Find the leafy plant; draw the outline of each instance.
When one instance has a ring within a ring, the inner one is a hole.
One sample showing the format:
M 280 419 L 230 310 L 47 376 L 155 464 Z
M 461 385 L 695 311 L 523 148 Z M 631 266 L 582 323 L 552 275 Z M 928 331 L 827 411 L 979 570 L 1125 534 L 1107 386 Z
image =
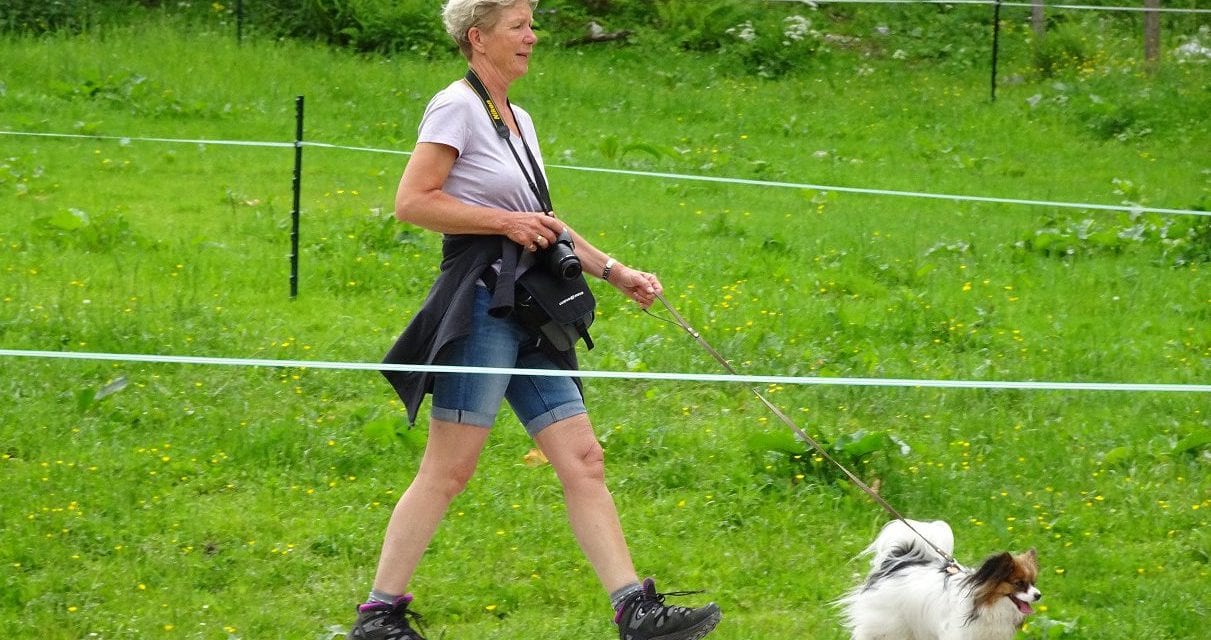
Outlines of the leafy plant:
M 799 14 L 792 14 L 779 19 L 776 13 L 764 15 L 756 20 L 751 19 L 729 28 L 725 32 L 729 38 L 721 47 L 723 51 L 739 58 L 743 69 L 762 78 L 778 78 L 797 68 L 802 68 L 805 62 L 809 61 L 823 41 L 823 35 L 815 29 L 811 20 Z
M 43 237 L 49 237 L 59 244 L 72 246 L 91 251 L 113 251 L 129 246 L 141 244 L 142 240 L 122 215 L 108 212 L 96 215 L 91 215 L 82 209 L 68 208 L 37 220 L 37 228 Z
M 1068 621 L 1056 620 L 1043 615 L 1038 615 L 1029 619 L 1027 624 L 1018 636 L 1024 640 L 1052 640 L 1073 637 L 1080 637 L 1080 630 L 1077 621 Z
M 1193 455 L 1206 450 L 1211 449 L 1211 430 L 1207 429 L 1200 429 L 1183 438 L 1174 445 L 1173 450 L 1174 454 L 1188 454 Z
M 674 150 L 646 142 L 638 141 L 630 141 L 623 143 L 616 135 L 606 135 L 601 138 L 597 148 L 600 153 L 607 161 L 623 163 L 627 156 L 637 154 L 645 160 L 631 160 L 626 166 L 636 167 L 649 165 L 653 162 L 658 162 L 663 158 L 678 158 Z
M 424 231 L 413 225 L 400 224 L 392 212 L 377 208 L 356 217 L 350 223 L 346 236 L 357 238 L 362 247 L 369 251 L 380 253 L 391 253 L 406 248 L 419 248 L 424 246 L 426 242 L 433 240 Z
M 890 471 L 893 456 L 907 454 L 909 449 L 905 444 L 887 432 L 863 430 L 841 435 L 830 441 L 819 437 L 812 436 L 835 461 L 868 482 L 873 482 Z M 807 443 L 801 441 L 787 429 L 783 431 L 755 433 L 746 440 L 749 451 L 764 458 L 772 457 L 795 479 L 809 475 L 821 480 L 849 482 L 840 469 Z
M 1032 52 L 1032 60 L 1034 68 L 1045 77 L 1051 77 L 1066 71 L 1078 70 L 1090 57 L 1088 38 L 1088 31 L 1084 26 L 1070 23 L 1065 23 L 1046 31 L 1043 37 L 1035 41 Z
M 11 192 L 15 197 L 32 196 L 44 196 L 53 189 L 53 185 L 46 177 L 44 167 L 33 162 L 25 156 L 12 156 L 0 159 L 0 187 L 11 187 Z
M 718 51 L 730 41 L 728 31 L 754 14 L 751 4 L 738 0 L 720 0 L 708 3 L 691 0 L 657 0 L 655 5 L 660 27 L 670 41 L 680 48 L 692 51 Z
M 427 58 L 440 52 L 448 53 L 456 50 L 453 42 L 445 32 L 440 16 L 441 4 L 424 0 L 301 0 L 269 0 L 259 4 L 248 20 L 255 29 L 272 36 L 316 40 L 364 52 L 387 54 L 408 53 Z
M 339 32 L 348 38 L 347 45 L 356 50 L 389 54 L 405 52 L 427 58 L 438 52 L 449 52 L 453 46 L 452 41 L 442 28 L 438 4 L 427 0 L 411 0 L 387 2 L 376 0 L 360 0 L 351 3 L 349 12 L 354 23 Z
M 1131 213 L 1080 218 L 1058 215 L 1050 218 L 1028 237 L 1018 242 L 1017 247 L 1053 257 L 1111 255 L 1134 249 L 1152 249 L 1175 266 L 1211 261 L 1211 221 L 1205 217 Z
M 77 408 L 81 413 L 89 410 L 108 397 L 127 388 L 128 384 L 128 379 L 124 376 L 120 376 L 98 388 L 87 387 L 78 390 L 76 394 L 76 404 Z
M 38 33 L 61 30 L 74 31 L 81 31 L 87 23 L 87 17 L 80 3 L 63 0 L 8 0 L 0 6 L 0 29 L 11 32 Z
M 361 429 L 366 438 L 382 446 L 391 446 L 397 444 L 413 449 L 423 448 L 426 439 L 424 433 L 417 429 L 410 428 L 402 417 L 390 414 L 382 415 L 379 411 L 370 409 L 355 417 L 364 420 Z

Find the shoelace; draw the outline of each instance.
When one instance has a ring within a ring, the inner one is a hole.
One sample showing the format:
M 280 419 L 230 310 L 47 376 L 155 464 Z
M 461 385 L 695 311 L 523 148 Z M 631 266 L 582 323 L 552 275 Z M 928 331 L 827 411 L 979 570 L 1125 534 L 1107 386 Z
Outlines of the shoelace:
M 676 591 L 660 593 L 654 591 L 650 593 L 644 589 L 637 597 L 640 601 L 640 606 L 654 604 L 658 605 L 663 611 L 663 617 L 667 619 L 671 612 L 691 611 L 690 608 L 677 605 L 665 605 L 665 598 L 670 596 L 674 597 L 699 594 L 704 592 L 700 590 L 684 591 Z
M 423 637 L 421 633 L 423 629 L 421 622 L 424 616 L 405 607 L 403 608 L 395 608 L 386 613 L 386 617 L 398 619 L 408 626 L 409 630 L 399 635 L 392 636 L 390 640 L 410 640 Z M 415 632 L 411 628 L 414 624 L 416 628 Z

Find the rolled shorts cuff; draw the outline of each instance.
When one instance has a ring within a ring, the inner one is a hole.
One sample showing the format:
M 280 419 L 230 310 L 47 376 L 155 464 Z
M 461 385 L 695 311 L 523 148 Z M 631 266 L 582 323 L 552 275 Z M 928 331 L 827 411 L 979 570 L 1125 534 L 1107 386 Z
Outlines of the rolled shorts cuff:
M 557 422 L 583 414 L 587 414 L 587 409 L 582 401 L 577 400 L 560 405 L 529 420 L 525 425 L 526 432 L 533 438 L 537 436 L 543 429 Z
M 453 423 L 486 428 L 491 428 L 495 421 L 496 415 L 457 409 L 449 409 L 441 407 L 433 406 L 430 413 L 432 419 Z

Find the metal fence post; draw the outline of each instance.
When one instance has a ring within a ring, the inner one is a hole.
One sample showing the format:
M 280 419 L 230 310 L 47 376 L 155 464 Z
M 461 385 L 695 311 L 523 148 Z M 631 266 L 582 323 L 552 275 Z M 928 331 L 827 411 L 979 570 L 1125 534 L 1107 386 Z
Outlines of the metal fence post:
M 299 235 L 303 147 L 304 115 L 304 96 L 296 96 L 296 135 L 294 149 L 293 202 L 291 215 L 292 221 L 290 240 L 291 244 L 290 263 L 290 298 L 297 298 L 299 274 Z

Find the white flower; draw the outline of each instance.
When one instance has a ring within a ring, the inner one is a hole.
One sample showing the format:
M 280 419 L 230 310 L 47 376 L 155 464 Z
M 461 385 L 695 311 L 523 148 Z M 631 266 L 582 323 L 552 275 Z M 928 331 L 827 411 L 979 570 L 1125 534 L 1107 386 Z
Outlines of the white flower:
M 725 33 L 733 35 L 738 39 L 744 42 L 749 43 L 755 41 L 757 37 L 751 21 L 747 21 L 737 26 L 727 29 Z
M 1178 47 L 1174 52 L 1175 57 L 1183 61 L 1202 61 L 1211 60 L 1211 48 L 1204 46 L 1195 39 L 1191 40 Z
M 804 17 L 799 15 L 795 15 L 784 18 L 784 36 L 791 41 L 800 41 L 811 31 L 811 21 Z

